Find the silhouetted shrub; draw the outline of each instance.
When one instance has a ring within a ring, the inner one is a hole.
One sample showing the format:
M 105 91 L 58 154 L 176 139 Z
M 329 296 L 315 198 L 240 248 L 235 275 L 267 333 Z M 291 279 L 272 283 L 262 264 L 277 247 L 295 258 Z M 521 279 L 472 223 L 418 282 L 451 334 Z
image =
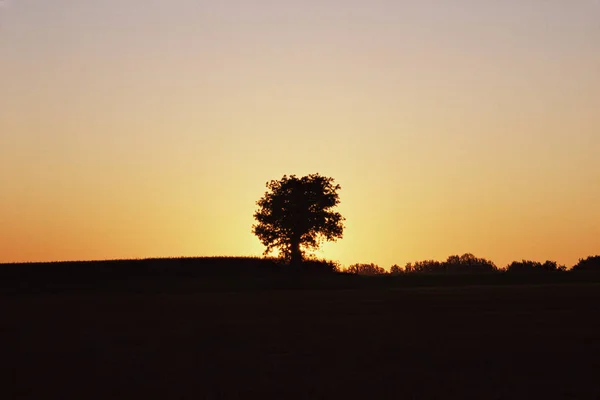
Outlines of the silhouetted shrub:
M 372 263 L 368 264 L 361 264 L 357 263 L 350 266 L 342 272 L 355 274 L 360 275 L 366 275 L 370 276 L 387 274 L 385 269 L 377 265 Z
M 393 275 L 399 275 L 404 273 L 404 271 L 396 264 L 395 264 L 391 266 L 390 270 L 390 274 Z
M 406 263 L 404 271 L 407 273 L 434 273 L 445 272 L 441 262 L 434 260 L 425 260 L 423 261 L 419 261 L 412 263 Z
M 600 255 L 590 256 L 585 259 L 579 259 L 578 263 L 572 267 L 572 271 L 583 271 L 596 272 L 600 272 Z
M 414 263 L 407 263 L 404 270 L 407 273 L 460 273 L 464 274 L 469 273 L 489 273 L 498 271 L 496 265 L 491 261 L 481 258 L 476 258 L 473 254 L 467 253 L 461 256 L 455 255 L 451 256 L 444 262 L 433 260 L 418 261 Z
M 558 272 L 565 271 L 566 267 L 562 265 L 558 265 L 556 261 L 547 261 L 542 264 L 541 262 L 527 260 L 523 260 L 519 262 L 515 261 L 510 264 L 506 267 L 507 272 L 514 273 L 526 273 L 549 272 Z
M 446 265 L 447 272 L 452 273 L 482 273 L 497 272 L 497 267 L 493 262 L 482 258 L 476 258 L 473 254 L 467 253 L 460 256 L 450 256 L 444 264 Z

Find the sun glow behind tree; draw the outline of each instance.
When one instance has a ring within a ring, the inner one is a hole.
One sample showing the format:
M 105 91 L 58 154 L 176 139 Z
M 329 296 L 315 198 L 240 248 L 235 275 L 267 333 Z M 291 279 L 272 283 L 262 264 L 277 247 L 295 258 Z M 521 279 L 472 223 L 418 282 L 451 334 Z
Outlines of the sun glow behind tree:
M 0 261 L 18 261 L 212 255 L 259 255 L 265 247 L 249 232 L 256 201 L 262 195 L 264 180 L 293 171 L 301 176 L 316 170 L 333 177 L 345 188 L 339 210 L 347 219 L 343 241 L 324 244 L 316 254 L 348 264 L 373 262 L 383 267 L 471 252 L 505 265 L 515 259 L 552 260 L 568 265 L 597 252 L 600 187 L 597 151 L 600 146 L 599 11 L 594 1 L 421 1 L 292 0 L 146 1 L 99 0 L 3 1 L 0 26 Z

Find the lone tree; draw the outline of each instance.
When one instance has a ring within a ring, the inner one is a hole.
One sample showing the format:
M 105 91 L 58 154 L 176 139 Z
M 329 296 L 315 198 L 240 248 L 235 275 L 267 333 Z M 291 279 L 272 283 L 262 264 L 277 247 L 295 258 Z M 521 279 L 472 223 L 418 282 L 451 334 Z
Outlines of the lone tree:
M 279 180 L 272 180 L 266 184 L 268 190 L 261 199 L 257 201 L 258 209 L 254 215 L 257 223 L 252 226 L 252 231 L 266 247 L 264 254 L 269 254 L 273 249 L 278 249 L 283 258 L 292 264 L 298 264 L 302 262 L 306 250 L 317 249 L 324 240 L 333 241 L 342 237 L 344 227 L 343 223 L 344 219 L 339 212 L 331 211 L 340 202 L 338 192 L 340 185 L 334 183 L 334 179 L 315 174 L 310 175 L 299 178 L 294 175 L 289 176 L 285 175 Z

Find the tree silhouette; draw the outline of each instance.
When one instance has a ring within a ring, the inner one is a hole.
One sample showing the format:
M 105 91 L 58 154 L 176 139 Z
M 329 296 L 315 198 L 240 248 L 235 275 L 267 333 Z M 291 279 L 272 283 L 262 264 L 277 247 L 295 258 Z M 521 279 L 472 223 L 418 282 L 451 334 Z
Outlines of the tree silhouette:
M 479 258 L 470 253 L 466 253 L 461 256 L 455 255 L 450 255 L 444 263 L 436 260 L 429 260 L 419 261 L 412 263 L 407 263 L 404 269 L 406 273 L 463 273 L 489 273 L 497 271 L 497 267 L 493 262 L 483 258 Z
M 549 260 L 542 264 L 541 262 L 527 260 L 523 260 L 519 262 L 515 261 L 510 264 L 506 267 L 507 272 L 518 273 L 525 273 L 548 272 L 561 272 L 566 270 L 566 267 L 562 265 L 558 265 L 556 261 L 549 261 Z
M 466 253 L 461 256 L 456 255 L 450 256 L 448 258 L 444 264 L 447 272 L 453 273 L 474 273 L 497 272 L 497 267 L 493 262 L 483 258 L 479 258 L 470 253 Z
M 253 232 L 266 247 L 265 256 L 276 248 L 285 259 L 293 264 L 297 264 L 303 261 L 306 250 L 317 249 L 323 240 L 334 241 L 342 237 L 344 228 L 343 223 L 344 219 L 339 212 L 331 211 L 340 202 L 338 192 L 340 185 L 334 183 L 334 179 L 316 174 L 312 174 L 299 178 L 294 175 L 289 176 L 285 175 L 279 180 L 272 180 L 266 184 L 268 190 L 261 199 L 257 201 L 258 209 L 254 215 L 257 223 L 252 226 Z
M 403 271 L 399 265 L 395 264 L 391 266 L 390 270 L 390 274 L 393 275 L 399 275 L 403 273 Z
M 378 275 L 382 275 L 387 274 L 385 269 L 377 265 L 372 263 L 368 264 L 362 264 L 358 263 L 349 266 L 344 272 L 349 273 L 360 275 L 371 275 L 369 276 Z
M 422 260 L 424 261 L 419 261 L 412 263 L 410 262 L 405 265 L 404 271 L 407 273 L 432 273 L 445 272 L 445 269 L 443 268 L 443 264 L 438 261 L 434 260 Z
M 590 256 L 585 259 L 579 259 L 578 263 L 572 267 L 572 271 L 591 271 L 600 272 L 600 255 Z

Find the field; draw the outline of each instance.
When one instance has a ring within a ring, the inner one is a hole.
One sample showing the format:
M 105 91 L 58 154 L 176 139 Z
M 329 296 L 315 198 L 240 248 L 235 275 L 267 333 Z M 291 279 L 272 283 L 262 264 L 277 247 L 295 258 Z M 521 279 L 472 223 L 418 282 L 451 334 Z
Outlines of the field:
M 355 398 L 434 399 L 600 399 L 600 283 L 567 283 L 563 284 L 424 287 L 371 287 L 319 290 L 314 289 L 207 291 L 202 292 L 50 291 L 0 294 L 3 398 L 60 399 L 162 398 L 167 399 L 274 398 L 282 399 Z

